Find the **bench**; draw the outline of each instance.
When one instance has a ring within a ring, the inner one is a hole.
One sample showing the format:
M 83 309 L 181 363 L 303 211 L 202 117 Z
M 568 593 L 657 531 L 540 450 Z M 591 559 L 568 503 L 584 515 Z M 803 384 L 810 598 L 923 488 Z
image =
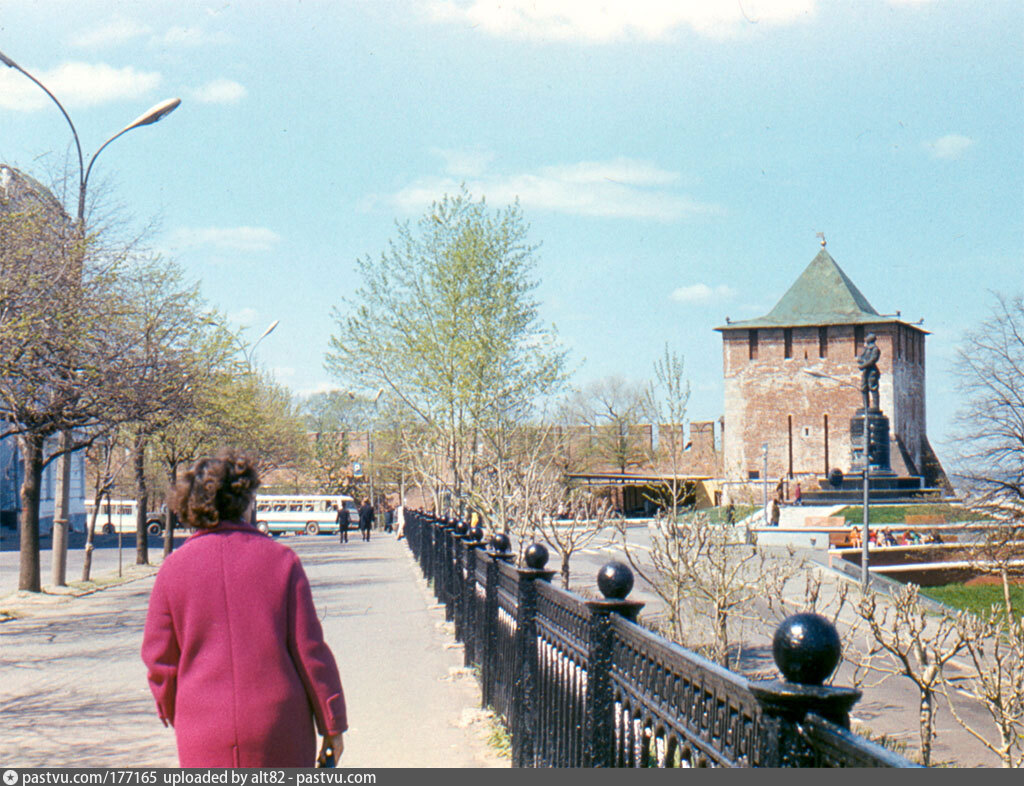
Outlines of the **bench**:
M 851 530 L 845 531 L 835 531 L 829 532 L 829 544 L 830 548 L 849 548 L 853 547 L 850 537 Z

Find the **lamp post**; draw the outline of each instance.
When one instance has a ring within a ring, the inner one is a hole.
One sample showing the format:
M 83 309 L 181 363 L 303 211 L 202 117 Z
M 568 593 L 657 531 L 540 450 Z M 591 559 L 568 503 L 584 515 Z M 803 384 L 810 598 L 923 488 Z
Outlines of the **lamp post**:
M 182 102 L 177 98 L 168 99 L 154 106 L 105 141 L 91 157 L 86 167 L 77 131 L 70 117 L 60 102 L 44 84 L 6 55 L 0 51 L 0 63 L 21 73 L 42 89 L 58 108 L 70 127 L 75 143 L 79 169 L 79 182 L 76 221 L 76 230 L 80 245 L 79 254 L 84 258 L 85 228 L 84 218 L 88 180 L 93 166 L 100 153 L 117 138 L 136 128 L 157 122 L 175 110 Z M 53 567 L 52 578 L 55 585 L 64 586 L 66 582 L 67 536 L 70 500 L 71 452 L 73 445 L 71 429 L 61 431 L 60 442 L 61 455 L 57 465 L 57 495 L 53 520 Z
M 275 319 L 257 339 L 249 350 L 245 352 L 247 365 L 251 371 L 252 369 L 252 364 L 258 344 L 265 338 L 274 331 L 274 330 L 279 324 L 280 320 Z
M 870 431 L 868 422 L 869 398 L 869 392 L 865 386 L 853 385 L 845 381 L 829 375 L 804 369 L 804 373 L 815 378 L 828 379 L 843 387 L 849 387 L 857 389 L 862 392 L 862 402 L 864 417 L 863 449 L 862 486 L 862 544 L 861 567 L 861 586 L 862 592 L 866 593 L 868 588 L 870 579 L 869 566 L 869 480 Z
M 369 464 L 367 471 L 369 484 L 370 502 L 372 507 L 376 508 L 374 493 L 374 489 L 373 478 L 375 466 L 373 456 L 373 446 L 375 425 L 379 410 L 378 404 L 381 397 L 384 392 L 384 388 L 379 388 L 373 400 L 374 412 L 373 419 L 371 420 L 370 429 L 368 437 L 368 454 Z
M 761 445 L 763 464 L 763 495 L 765 526 L 770 526 L 768 507 L 768 475 L 767 471 L 768 461 L 768 443 L 766 442 Z

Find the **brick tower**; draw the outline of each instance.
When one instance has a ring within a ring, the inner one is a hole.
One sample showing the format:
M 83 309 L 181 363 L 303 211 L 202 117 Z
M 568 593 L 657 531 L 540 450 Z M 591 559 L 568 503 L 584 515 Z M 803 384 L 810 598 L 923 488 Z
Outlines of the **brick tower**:
M 857 363 L 866 335 L 874 332 L 881 355 L 880 407 L 891 422 L 890 452 L 893 470 L 899 475 L 920 476 L 929 487 L 945 481 L 944 474 L 927 441 L 925 419 L 925 331 L 892 315 L 879 315 L 825 249 L 823 240 L 821 250 L 768 315 L 715 328 L 723 337 L 725 396 L 723 442 L 725 480 L 744 481 L 764 478 L 763 445 L 767 445 L 767 478 L 826 475 L 835 467 L 848 474 L 851 464 L 850 420 L 861 405 L 860 374 Z

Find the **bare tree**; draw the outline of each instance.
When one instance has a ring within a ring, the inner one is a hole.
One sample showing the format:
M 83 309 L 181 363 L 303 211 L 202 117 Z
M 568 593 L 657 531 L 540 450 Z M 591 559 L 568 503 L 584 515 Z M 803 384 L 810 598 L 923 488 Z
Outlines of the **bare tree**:
M 906 677 L 916 686 L 920 697 L 919 727 L 921 760 L 926 767 L 930 764 L 932 745 L 935 735 L 936 694 L 941 691 L 944 669 L 948 662 L 964 650 L 972 630 L 963 620 L 965 614 L 933 616 L 928 614 L 920 602 L 918 586 L 910 584 L 894 589 L 888 603 L 872 592 L 861 598 L 857 608 L 858 615 L 864 623 L 867 637 L 866 654 L 857 667 L 880 676 L 880 681 L 896 676 Z
M 652 587 L 664 604 L 666 617 L 666 632 L 676 641 L 685 642 L 688 633 L 694 632 L 694 616 L 710 620 L 712 642 L 711 657 L 719 664 L 729 667 L 733 628 L 741 622 L 741 614 L 751 601 L 764 596 L 769 570 L 783 568 L 779 561 L 773 561 L 763 549 L 745 543 L 734 528 L 713 523 L 705 513 L 683 514 L 678 520 L 659 514 L 648 527 L 650 547 L 637 545 L 622 520 L 618 524 L 618 538 L 629 563 L 637 574 Z
M 576 421 L 585 424 L 590 430 L 589 451 L 589 461 L 611 465 L 622 474 L 633 468 L 645 465 L 650 461 L 650 443 L 642 422 L 645 412 L 645 390 L 639 385 L 633 384 L 618 376 L 611 376 L 594 382 L 574 394 L 569 404 L 569 410 Z
M 1012 578 L 1024 574 L 1024 294 L 1010 297 L 995 295 L 991 316 L 975 329 L 967 333 L 958 351 L 957 368 L 960 392 L 965 402 L 956 419 L 958 429 L 955 442 L 957 449 L 955 476 L 972 508 L 995 520 L 983 546 L 977 551 L 976 561 L 982 569 L 1000 576 L 1003 582 L 1005 601 L 1010 606 L 1009 584 Z
M 570 490 L 564 499 L 566 517 L 551 516 L 550 511 L 536 520 L 536 527 L 541 537 L 561 556 L 560 573 L 564 589 L 570 589 L 570 563 L 573 555 L 589 546 L 617 520 L 621 520 L 608 500 L 600 498 L 588 489 L 575 488 Z
M 962 615 L 957 622 L 963 627 L 964 651 L 970 663 L 970 673 L 965 679 L 958 681 L 956 687 L 965 691 L 985 708 L 994 723 L 996 734 L 994 740 L 988 729 L 983 730 L 959 712 L 950 693 L 950 680 L 945 680 L 942 686 L 951 714 L 964 729 L 999 757 L 1004 767 L 1017 768 L 1024 766 L 1024 620 L 1006 615 L 994 609 L 985 619 L 972 615 Z

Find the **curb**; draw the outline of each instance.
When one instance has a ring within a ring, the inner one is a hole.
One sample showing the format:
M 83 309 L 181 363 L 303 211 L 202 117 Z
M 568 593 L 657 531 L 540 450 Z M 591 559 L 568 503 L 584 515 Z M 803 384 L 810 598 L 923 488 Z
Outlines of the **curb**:
M 151 577 L 158 571 L 159 565 L 132 566 L 128 569 L 137 568 L 132 575 L 123 575 L 119 580 L 104 584 L 96 584 L 96 580 L 89 580 L 95 586 L 59 588 L 66 591 L 53 591 L 59 589 L 53 585 L 44 585 L 39 593 L 22 590 L 16 591 L 0 598 L 0 612 L 8 613 L 13 612 L 11 616 L 0 616 L 0 624 L 15 619 L 20 619 L 38 609 L 67 604 L 78 598 L 85 597 Z M 97 577 L 103 579 L 116 571 L 110 571 Z

